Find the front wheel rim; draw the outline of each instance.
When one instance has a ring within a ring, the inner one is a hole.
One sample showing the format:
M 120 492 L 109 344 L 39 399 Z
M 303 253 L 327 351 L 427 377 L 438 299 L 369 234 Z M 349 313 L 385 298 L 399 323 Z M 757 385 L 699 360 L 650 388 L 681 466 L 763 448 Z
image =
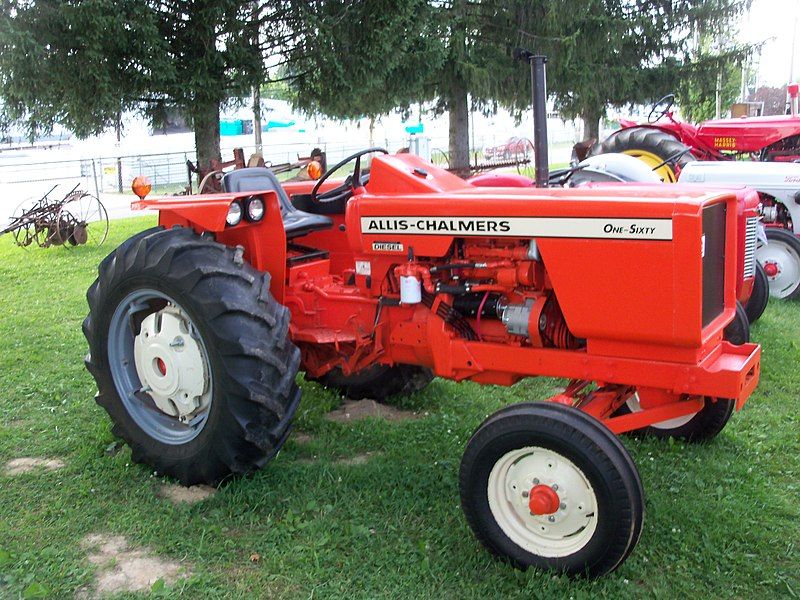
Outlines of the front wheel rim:
M 599 513 L 597 498 L 590 482 L 582 470 L 566 457 L 552 450 L 540 447 L 527 447 L 509 451 L 497 461 L 490 472 L 487 487 L 489 508 L 498 526 L 512 542 L 532 554 L 548 558 L 566 557 L 579 551 L 589 543 L 597 528 Z M 557 499 L 552 506 L 537 514 L 532 513 L 532 494 L 547 485 L 549 496 Z
M 780 298 L 785 298 L 795 292 L 800 284 L 800 256 L 788 243 L 775 239 L 769 239 L 768 243 L 758 248 L 757 259 L 766 269 L 768 264 L 772 266 L 768 273 L 774 271 L 775 275 L 768 275 L 770 295 Z
M 184 444 L 196 438 L 206 426 L 210 412 L 213 394 L 213 382 L 207 350 L 197 328 L 191 318 L 181 306 L 166 294 L 150 289 L 139 289 L 127 295 L 117 306 L 110 320 L 108 342 L 108 357 L 111 374 L 117 393 L 126 411 L 138 426 L 150 437 L 165 444 L 176 445 Z

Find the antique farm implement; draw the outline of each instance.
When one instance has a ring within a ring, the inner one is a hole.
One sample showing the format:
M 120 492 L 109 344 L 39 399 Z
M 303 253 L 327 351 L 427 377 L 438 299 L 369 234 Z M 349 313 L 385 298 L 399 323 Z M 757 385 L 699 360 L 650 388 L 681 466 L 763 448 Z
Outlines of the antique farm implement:
M 51 197 L 58 186 L 54 187 L 38 200 L 21 204 L 8 225 L 0 231 L 0 235 L 8 233 L 12 234 L 18 246 L 23 247 L 34 245 L 44 248 L 55 246 L 71 247 L 91 243 L 97 245 L 104 243 L 108 230 L 108 216 L 105 208 L 99 199 L 75 187 L 58 200 Z

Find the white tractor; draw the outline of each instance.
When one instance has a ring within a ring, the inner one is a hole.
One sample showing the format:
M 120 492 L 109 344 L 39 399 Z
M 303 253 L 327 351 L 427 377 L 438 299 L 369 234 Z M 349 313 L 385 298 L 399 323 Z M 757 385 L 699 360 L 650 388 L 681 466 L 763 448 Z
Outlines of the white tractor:
M 769 290 L 771 297 L 800 299 L 800 227 L 800 164 L 794 163 L 743 161 L 693 161 L 686 164 L 680 174 L 679 183 L 697 183 L 706 185 L 727 184 L 731 185 L 742 184 L 756 190 L 761 197 L 763 221 L 766 225 L 766 243 L 759 243 L 756 255 L 769 281 Z

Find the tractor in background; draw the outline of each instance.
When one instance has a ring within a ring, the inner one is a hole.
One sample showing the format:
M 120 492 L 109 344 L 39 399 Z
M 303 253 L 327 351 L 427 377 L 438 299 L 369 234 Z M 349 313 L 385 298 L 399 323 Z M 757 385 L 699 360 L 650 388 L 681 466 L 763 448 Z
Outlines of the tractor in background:
M 677 182 L 682 168 L 692 160 L 715 161 L 725 161 L 746 159 L 774 162 L 791 162 L 800 159 L 800 117 L 798 113 L 798 98 L 800 85 L 792 84 L 787 87 L 790 98 L 790 114 L 785 116 L 747 117 L 709 120 L 696 125 L 677 120 L 672 110 L 675 100 L 674 94 L 668 94 L 655 103 L 647 118 L 647 123 L 641 124 L 628 120 L 620 120 L 621 128 L 592 148 L 591 154 L 620 153 L 632 155 L 642 160 L 666 182 Z

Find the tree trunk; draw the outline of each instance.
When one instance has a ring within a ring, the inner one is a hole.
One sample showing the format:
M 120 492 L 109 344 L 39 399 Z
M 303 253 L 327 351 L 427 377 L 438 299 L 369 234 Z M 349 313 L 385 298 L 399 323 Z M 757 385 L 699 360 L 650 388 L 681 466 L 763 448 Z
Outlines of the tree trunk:
M 261 118 L 261 101 L 260 88 L 258 85 L 254 87 L 253 102 L 253 112 L 254 116 L 253 125 L 254 136 L 255 140 L 256 152 L 263 155 L 262 121 Z
M 449 168 L 460 174 L 468 173 L 470 164 L 469 131 L 469 116 L 468 99 L 466 87 L 460 82 L 454 82 L 449 92 L 448 102 L 449 118 Z
M 583 109 L 581 116 L 584 125 L 583 134 L 584 141 L 591 139 L 599 142 L 599 128 L 600 120 L 603 115 L 603 111 L 594 107 Z
M 195 135 L 195 141 L 198 164 L 201 170 L 208 170 L 211 160 L 220 160 L 221 156 L 220 145 L 220 102 L 214 99 L 204 98 L 196 98 L 191 110 Z

